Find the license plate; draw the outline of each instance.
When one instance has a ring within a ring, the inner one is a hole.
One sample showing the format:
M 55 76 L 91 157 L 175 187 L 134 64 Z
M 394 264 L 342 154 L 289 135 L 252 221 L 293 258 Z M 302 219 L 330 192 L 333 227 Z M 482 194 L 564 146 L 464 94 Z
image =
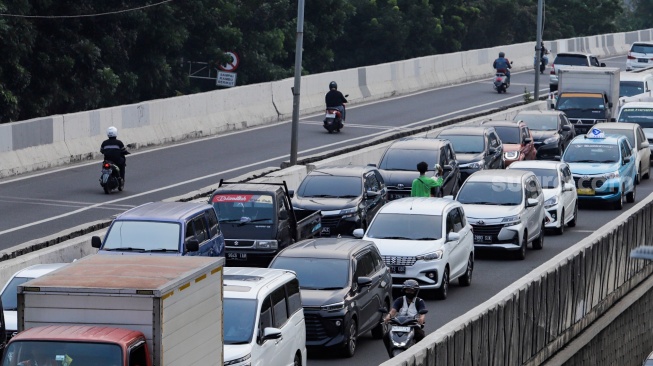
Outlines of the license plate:
M 391 330 L 393 331 L 391 332 L 410 332 L 411 327 L 397 326 L 393 326 Z
M 326 114 L 326 118 L 336 118 L 336 114 Z
M 406 270 L 406 267 L 404 266 L 390 266 L 390 271 L 391 273 L 400 274 L 405 274 Z
M 408 196 L 409 195 L 399 194 L 390 194 L 389 196 L 390 200 L 399 199 L 403 198 Z
M 321 234 L 326 235 L 330 235 L 330 228 L 328 227 L 322 227 L 321 232 Z
M 638 62 L 643 63 L 648 63 L 648 59 L 644 58 L 638 58 Z
M 247 260 L 247 253 L 239 253 L 227 252 L 226 255 L 227 259 L 234 260 L 238 260 L 242 261 Z
M 578 188 L 577 190 L 577 194 L 580 195 L 595 195 L 595 191 L 593 189 L 589 188 Z
M 492 236 L 490 235 L 474 235 L 474 241 L 477 242 L 481 243 L 486 242 L 492 242 Z

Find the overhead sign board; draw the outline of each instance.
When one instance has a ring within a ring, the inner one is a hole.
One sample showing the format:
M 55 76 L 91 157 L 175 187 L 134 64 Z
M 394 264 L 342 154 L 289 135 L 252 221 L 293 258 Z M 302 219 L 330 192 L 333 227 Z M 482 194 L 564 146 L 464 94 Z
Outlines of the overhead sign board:
M 231 72 L 226 72 L 220 71 L 222 72 L 218 72 L 218 75 L 216 81 L 216 86 L 232 87 L 236 86 L 236 81 L 237 73 Z

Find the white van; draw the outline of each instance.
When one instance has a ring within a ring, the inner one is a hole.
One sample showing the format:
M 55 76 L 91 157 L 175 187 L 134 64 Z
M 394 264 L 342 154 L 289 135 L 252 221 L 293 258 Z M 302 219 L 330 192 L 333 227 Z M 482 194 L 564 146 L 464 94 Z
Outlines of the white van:
M 300 293 L 299 282 L 294 272 L 288 270 L 257 268 L 224 267 L 224 304 L 224 365 L 237 366 L 254 365 L 267 366 L 307 365 L 306 346 L 306 328 Z
M 620 77 L 620 86 L 619 97 L 631 97 L 646 93 L 650 94 L 651 90 L 653 90 L 653 73 L 644 70 L 641 72 L 621 72 Z
M 653 102 L 630 102 L 623 105 L 616 120 L 618 122 L 636 123 L 641 127 L 649 144 L 650 154 L 652 160 L 653 158 Z

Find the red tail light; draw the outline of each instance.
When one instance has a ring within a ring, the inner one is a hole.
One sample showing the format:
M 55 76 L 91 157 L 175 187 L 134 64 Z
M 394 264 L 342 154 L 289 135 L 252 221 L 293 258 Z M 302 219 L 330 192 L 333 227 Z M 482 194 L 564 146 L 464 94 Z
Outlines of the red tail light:
M 494 80 L 498 82 L 502 80 L 501 77 L 498 77 Z
M 551 64 L 551 69 L 550 73 L 551 75 L 555 75 L 555 68 L 554 64 Z
M 109 169 L 110 168 L 110 164 L 108 163 L 104 163 L 103 166 L 105 169 Z
M 637 58 L 633 56 L 632 56 L 630 51 L 629 53 L 628 51 L 627 58 L 628 59 L 633 60 Z

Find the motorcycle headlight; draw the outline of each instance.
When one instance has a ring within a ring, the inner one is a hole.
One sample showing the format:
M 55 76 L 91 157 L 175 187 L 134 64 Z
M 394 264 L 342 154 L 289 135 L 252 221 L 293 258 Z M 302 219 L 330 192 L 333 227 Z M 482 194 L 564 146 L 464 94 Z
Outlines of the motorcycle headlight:
M 344 309 L 345 305 L 345 303 L 343 302 L 337 302 L 339 303 L 335 303 L 321 306 L 321 310 L 328 311 L 336 311 Z
M 518 152 L 520 151 L 511 151 L 509 152 L 504 152 L 504 158 L 507 159 L 511 160 L 518 159 L 520 153 Z
M 339 214 L 343 216 L 343 218 L 353 217 L 357 212 L 358 211 L 357 207 L 352 207 L 350 208 L 342 209 Z
M 485 161 L 483 160 L 478 160 L 480 161 L 476 161 L 465 164 L 461 164 L 460 167 L 463 168 L 479 169 L 483 169 Z
M 515 216 L 511 216 L 503 218 L 501 222 L 505 226 L 510 226 L 519 224 L 521 222 L 520 217 L 519 215 L 513 215 Z
M 550 137 L 544 140 L 543 143 L 546 144 L 550 144 L 557 143 L 559 140 L 559 136 L 555 135 L 555 136 Z
M 256 248 L 263 249 L 278 249 L 278 242 L 275 240 L 259 240 L 255 243 Z
M 609 179 L 619 178 L 620 176 L 620 175 L 619 171 L 615 171 L 613 172 L 609 172 L 611 173 L 604 174 L 604 178 Z
M 418 260 L 437 260 L 442 258 L 445 251 L 441 250 L 437 250 L 437 251 L 424 254 L 416 256 L 417 261 Z
M 546 200 L 545 200 L 544 204 L 545 208 L 548 208 L 558 204 L 558 197 L 556 196 L 554 196 L 550 198 Z

